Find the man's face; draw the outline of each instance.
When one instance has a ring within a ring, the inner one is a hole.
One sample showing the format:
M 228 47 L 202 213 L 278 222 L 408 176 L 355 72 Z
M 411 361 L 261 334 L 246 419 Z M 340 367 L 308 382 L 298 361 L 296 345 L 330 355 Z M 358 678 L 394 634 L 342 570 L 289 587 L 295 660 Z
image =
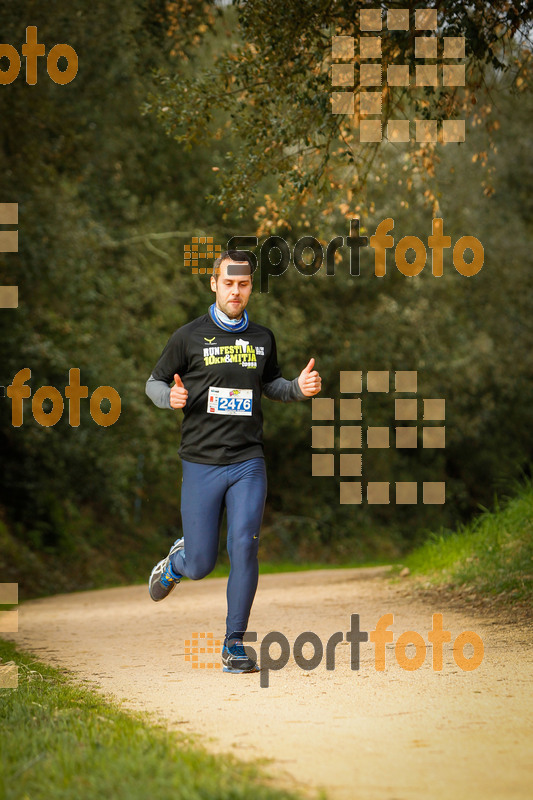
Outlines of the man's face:
M 216 306 L 232 319 L 240 318 L 248 302 L 252 289 L 252 278 L 249 272 L 249 266 L 247 262 L 235 262 L 230 259 L 225 259 L 220 265 L 220 270 L 217 281 L 213 275 L 211 279 L 211 287 L 216 295 Z M 228 265 L 232 265 L 232 271 L 238 273 L 240 268 L 243 273 L 227 275 Z M 248 274 L 241 274 L 247 272 Z

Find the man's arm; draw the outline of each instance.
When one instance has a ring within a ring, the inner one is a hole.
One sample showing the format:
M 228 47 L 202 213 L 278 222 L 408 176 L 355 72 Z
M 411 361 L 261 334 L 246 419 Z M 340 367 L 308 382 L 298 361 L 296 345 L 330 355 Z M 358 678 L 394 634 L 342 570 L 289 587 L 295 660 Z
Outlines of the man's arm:
M 315 359 L 311 358 L 307 365 L 302 371 L 297 379 L 301 392 L 307 397 L 311 397 L 317 394 L 321 391 L 321 378 L 317 370 L 313 370 L 315 363 Z
M 302 392 L 298 383 L 299 379 L 295 378 L 294 380 L 290 381 L 282 377 L 279 377 L 268 383 L 263 384 L 263 394 L 270 400 L 281 402 L 288 402 L 305 400 L 306 396 Z
M 145 390 L 147 395 L 158 408 L 172 408 L 170 404 L 170 386 L 162 380 L 156 380 L 152 374 L 146 383 Z
M 265 369 L 263 377 L 263 394 L 269 399 L 280 402 L 291 402 L 304 400 L 320 391 L 321 381 L 318 372 L 312 370 L 315 359 L 311 359 L 299 376 L 291 381 L 283 379 L 277 360 L 277 350 L 274 336 L 271 331 L 271 351 Z
M 180 408 L 185 405 L 187 392 L 181 381 L 180 374 L 186 373 L 186 355 L 181 328 L 172 334 L 165 347 L 158 362 L 152 372 L 145 386 L 145 392 L 155 405 L 160 408 Z M 179 401 L 176 396 L 173 401 L 172 394 L 179 395 Z M 174 380 L 174 384 L 171 389 L 169 384 Z
M 187 403 L 187 398 L 189 394 L 182 381 L 179 375 L 174 375 L 174 384 L 171 388 L 163 381 L 157 381 L 152 374 L 146 382 L 145 392 L 153 403 L 159 408 L 183 408 Z

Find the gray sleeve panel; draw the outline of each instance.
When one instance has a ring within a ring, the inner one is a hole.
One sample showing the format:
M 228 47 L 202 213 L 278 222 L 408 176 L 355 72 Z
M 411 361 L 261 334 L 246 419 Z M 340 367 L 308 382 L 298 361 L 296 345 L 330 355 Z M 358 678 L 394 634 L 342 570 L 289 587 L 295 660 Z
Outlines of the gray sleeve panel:
M 158 408 L 172 408 L 170 404 L 170 387 L 164 381 L 153 379 L 152 374 L 146 383 L 145 391 L 147 395 Z
M 298 382 L 298 377 L 291 381 L 281 377 L 263 385 L 263 394 L 270 400 L 281 402 L 288 402 L 304 400 L 308 398 L 301 392 Z

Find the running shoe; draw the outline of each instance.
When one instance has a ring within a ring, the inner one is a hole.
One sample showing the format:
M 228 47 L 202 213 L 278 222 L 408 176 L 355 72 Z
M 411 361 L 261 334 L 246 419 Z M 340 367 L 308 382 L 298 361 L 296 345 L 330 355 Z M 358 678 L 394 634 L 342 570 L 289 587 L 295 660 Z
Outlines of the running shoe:
M 177 584 L 180 582 L 181 576 L 175 574 L 171 567 L 171 555 L 184 548 L 184 539 L 180 538 L 174 542 L 167 556 L 156 565 L 153 569 L 149 579 L 149 592 L 151 599 L 157 602 L 167 597 Z
M 229 648 L 225 642 L 222 652 L 223 671 L 237 674 L 258 672 L 259 668 L 256 662 L 247 655 L 241 640 L 234 640 L 233 644 Z

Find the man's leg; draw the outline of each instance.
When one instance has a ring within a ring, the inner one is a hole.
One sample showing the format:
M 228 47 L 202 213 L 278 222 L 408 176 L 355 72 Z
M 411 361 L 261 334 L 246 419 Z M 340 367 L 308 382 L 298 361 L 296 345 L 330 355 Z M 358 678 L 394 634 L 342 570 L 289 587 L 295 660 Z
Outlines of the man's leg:
M 171 555 L 172 570 L 178 575 L 195 580 L 201 579 L 210 573 L 216 564 L 220 528 L 224 507 L 224 498 L 227 488 L 226 466 L 206 465 L 182 460 L 182 469 L 183 479 L 181 491 L 181 509 L 183 529 L 184 548 Z
M 152 599 L 157 602 L 165 599 L 180 581 L 181 576 L 185 576 L 195 580 L 202 578 L 212 571 L 217 559 L 220 526 L 224 505 L 224 497 L 227 487 L 226 467 L 198 464 L 182 460 L 183 478 L 181 497 L 181 505 L 183 525 L 183 538 L 176 541 L 170 549 L 169 554 L 154 567 L 149 579 L 149 592 Z
M 258 582 L 258 561 L 257 556 L 260 530 L 266 497 L 267 482 L 264 458 L 255 458 L 228 466 L 229 487 L 226 493 L 227 523 L 227 544 L 231 567 L 227 588 L 228 613 L 226 623 L 226 640 L 241 639 L 246 629 Z

